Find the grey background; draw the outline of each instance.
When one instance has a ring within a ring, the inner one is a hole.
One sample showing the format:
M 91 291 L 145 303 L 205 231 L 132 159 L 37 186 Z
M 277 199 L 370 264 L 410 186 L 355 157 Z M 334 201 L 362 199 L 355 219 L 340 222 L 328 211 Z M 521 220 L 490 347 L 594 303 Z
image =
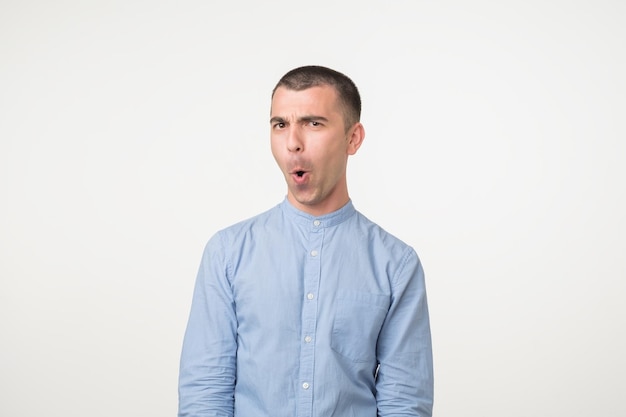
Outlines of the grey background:
M 349 187 L 354 203 L 364 214 L 415 247 L 425 266 L 432 319 L 436 377 L 435 416 L 623 416 L 625 380 L 625 215 L 626 5 L 619 1 L 316 1 L 218 2 L 200 1 L 0 1 L 0 414 L 4 416 L 175 416 L 178 356 L 203 243 L 217 230 L 273 206 L 283 199 L 286 187 L 269 151 L 269 95 L 277 79 L 289 69 L 305 64 L 322 64 L 349 74 L 361 89 L 366 142 L 349 163 Z

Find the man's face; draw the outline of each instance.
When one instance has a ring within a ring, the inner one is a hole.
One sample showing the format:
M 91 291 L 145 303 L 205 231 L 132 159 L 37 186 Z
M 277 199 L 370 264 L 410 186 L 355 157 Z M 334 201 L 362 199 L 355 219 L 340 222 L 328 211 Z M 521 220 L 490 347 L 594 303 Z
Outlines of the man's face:
M 273 155 L 285 177 L 288 188 L 288 199 L 295 207 L 314 215 L 321 215 L 337 210 L 349 201 L 346 180 L 346 168 L 348 156 L 355 153 L 362 141 L 364 134 L 362 125 L 358 122 L 346 131 L 344 123 L 344 114 L 338 101 L 336 90 L 330 86 L 317 86 L 299 91 L 290 90 L 283 87 L 276 88 L 272 101 L 270 121 L 271 127 L 271 146 Z

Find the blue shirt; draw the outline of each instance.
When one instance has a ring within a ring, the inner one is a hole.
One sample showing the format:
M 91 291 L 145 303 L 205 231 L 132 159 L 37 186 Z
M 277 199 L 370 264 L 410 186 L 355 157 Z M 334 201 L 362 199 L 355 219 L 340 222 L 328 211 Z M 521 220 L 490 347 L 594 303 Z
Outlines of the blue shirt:
M 356 211 L 351 202 L 335 212 L 319 217 L 299 211 L 286 200 L 264 213 L 220 231 L 209 240 L 204 252 L 195 287 L 191 310 L 182 350 L 179 385 L 179 417 L 227 416 L 250 417 L 336 417 L 431 416 L 433 399 L 432 349 L 423 270 L 415 251 Z

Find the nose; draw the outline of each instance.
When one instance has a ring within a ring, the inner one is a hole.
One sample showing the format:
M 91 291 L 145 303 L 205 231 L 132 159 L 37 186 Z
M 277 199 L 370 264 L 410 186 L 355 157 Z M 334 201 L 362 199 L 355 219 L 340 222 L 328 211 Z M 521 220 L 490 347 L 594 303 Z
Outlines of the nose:
M 304 148 L 301 133 L 296 127 L 292 127 L 288 133 L 287 142 L 287 148 L 289 152 L 302 152 Z

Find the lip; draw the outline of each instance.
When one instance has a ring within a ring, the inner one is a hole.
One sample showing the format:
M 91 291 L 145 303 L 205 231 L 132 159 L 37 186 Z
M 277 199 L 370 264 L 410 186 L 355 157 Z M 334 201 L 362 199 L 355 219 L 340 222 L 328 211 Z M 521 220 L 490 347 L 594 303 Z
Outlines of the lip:
M 297 168 L 290 171 L 290 175 L 294 182 L 299 185 L 303 184 L 307 182 L 310 175 L 309 171 L 308 171 L 301 169 Z M 303 175 L 298 175 L 299 171 Z

